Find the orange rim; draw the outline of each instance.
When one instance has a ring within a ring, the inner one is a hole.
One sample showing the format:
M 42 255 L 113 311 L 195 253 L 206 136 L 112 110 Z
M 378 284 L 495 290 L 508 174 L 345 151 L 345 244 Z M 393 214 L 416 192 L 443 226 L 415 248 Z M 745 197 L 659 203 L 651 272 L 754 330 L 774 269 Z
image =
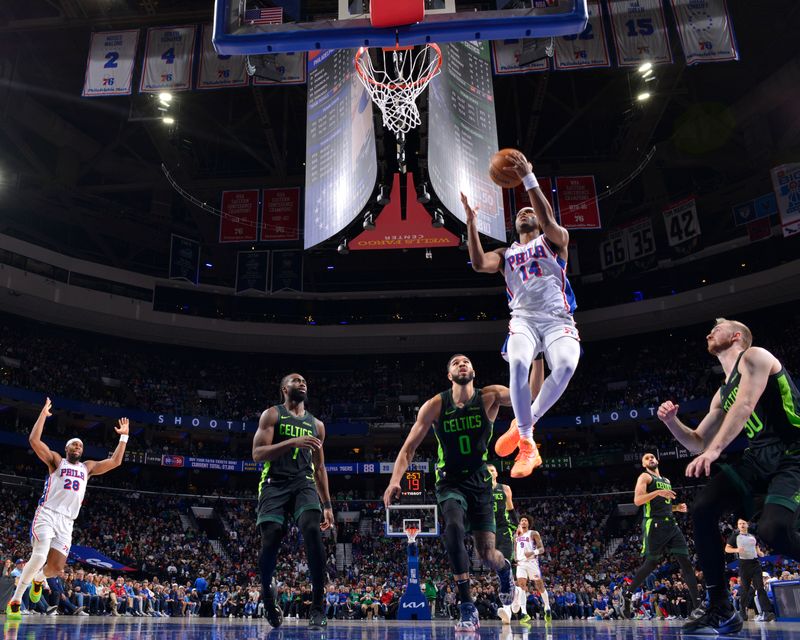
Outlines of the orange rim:
M 360 47 L 355 56 L 355 64 L 356 70 L 360 77 L 366 82 L 375 86 L 390 90 L 405 89 L 422 85 L 427 83 L 437 74 L 441 67 L 442 63 L 442 59 L 441 50 L 437 44 L 433 43 L 425 45 L 432 49 L 437 54 L 437 60 L 435 68 L 429 73 L 422 77 L 412 82 L 404 83 L 390 83 L 388 84 L 379 82 L 365 72 L 360 61 L 364 53 L 368 52 L 368 48 L 364 47 Z M 397 46 L 382 48 L 385 51 L 408 50 L 414 47 Z

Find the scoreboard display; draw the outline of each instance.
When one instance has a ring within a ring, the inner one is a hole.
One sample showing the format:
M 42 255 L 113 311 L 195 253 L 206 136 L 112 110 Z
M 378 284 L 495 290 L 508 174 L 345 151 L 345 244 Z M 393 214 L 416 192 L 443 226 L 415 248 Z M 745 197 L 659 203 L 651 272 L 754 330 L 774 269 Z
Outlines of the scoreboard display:
M 418 470 L 407 470 L 404 474 L 401 483 L 401 500 L 407 503 L 423 500 L 425 493 L 425 476 L 423 472 Z

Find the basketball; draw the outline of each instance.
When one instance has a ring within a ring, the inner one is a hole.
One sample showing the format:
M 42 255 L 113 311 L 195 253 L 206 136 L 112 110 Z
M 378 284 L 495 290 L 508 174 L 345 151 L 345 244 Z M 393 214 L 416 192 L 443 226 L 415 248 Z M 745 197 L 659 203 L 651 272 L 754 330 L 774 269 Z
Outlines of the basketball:
M 503 188 L 514 188 L 522 182 L 520 178 L 514 174 L 507 173 L 503 170 L 512 166 L 507 157 L 507 156 L 517 150 L 506 148 L 498 151 L 492 157 L 489 168 L 489 173 L 490 177 L 494 183 Z

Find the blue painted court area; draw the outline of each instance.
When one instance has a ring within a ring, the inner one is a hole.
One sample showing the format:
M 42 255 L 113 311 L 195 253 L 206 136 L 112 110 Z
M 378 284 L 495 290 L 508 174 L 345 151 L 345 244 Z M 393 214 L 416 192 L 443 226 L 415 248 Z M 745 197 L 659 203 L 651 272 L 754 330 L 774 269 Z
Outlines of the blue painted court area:
M 548 626 L 538 623 L 528 628 L 517 625 L 503 629 L 499 622 L 484 622 L 477 633 L 456 633 L 450 622 L 389 622 L 359 623 L 335 621 L 324 631 L 310 631 L 304 621 L 286 623 L 278 629 L 271 629 L 265 621 L 193 619 L 180 620 L 122 619 L 87 620 L 62 617 L 37 617 L 17 622 L 5 621 L 3 640 L 116 640 L 139 639 L 179 640 L 432 640 L 541 640 L 669 640 L 681 638 L 681 623 L 665 622 L 555 622 Z M 726 637 L 759 640 L 800 640 L 800 623 L 765 623 L 747 622 L 740 634 Z

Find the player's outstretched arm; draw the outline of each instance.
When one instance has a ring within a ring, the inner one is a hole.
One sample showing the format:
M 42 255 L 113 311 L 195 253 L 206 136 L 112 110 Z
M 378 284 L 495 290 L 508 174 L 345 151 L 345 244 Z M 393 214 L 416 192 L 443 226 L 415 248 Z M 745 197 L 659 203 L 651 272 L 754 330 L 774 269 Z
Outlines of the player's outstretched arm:
M 657 497 L 661 497 L 670 500 L 674 499 L 676 495 L 674 491 L 664 489 L 648 492 L 647 489 L 652 479 L 650 475 L 646 473 L 642 473 L 638 478 L 634 493 L 634 504 L 639 507 Z
M 129 422 L 128 418 L 122 418 L 118 420 L 118 425 L 115 429 L 116 433 L 120 436 L 120 440 L 111 457 L 105 460 L 99 461 L 86 460 L 85 464 L 88 472 L 90 476 L 101 475 L 118 467 L 122 464 L 127 443 L 129 436 Z
M 752 414 L 758 401 L 766 388 L 771 370 L 777 361 L 771 353 L 761 348 L 754 347 L 747 350 L 741 358 L 738 367 L 741 376 L 735 401 L 724 415 L 722 422 L 705 451 L 688 465 L 686 471 L 686 477 L 700 477 L 710 475 L 710 466 L 734 439 L 739 435 Z M 718 403 L 720 398 L 716 393 Z
M 321 530 L 326 530 L 333 526 L 334 522 L 334 517 L 332 503 L 329 490 L 329 486 L 327 472 L 325 465 L 323 446 L 321 446 L 317 449 L 312 450 L 312 457 L 314 464 L 314 473 L 317 491 L 319 495 L 323 509 L 323 517 L 320 526 Z M 321 442 L 324 442 L 325 436 L 325 429 L 324 425 L 320 420 L 316 420 L 317 433 Z
M 417 418 L 406 439 L 396 459 L 392 475 L 388 486 L 384 493 L 383 500 L 386 507 L 390 506 L 394 499 L 398 498 L 401 490 L 400 481 L 413 460 L 416 450 L 425 438 L 434 421 L 438 418 L 441 408 L 441 400 L 439 396 L 435 396 L 424 403 L 420 409 Z
M 49 396 L 45 402 L 29 436 L 29 443 L 32 449 L 40 460 L 46 464 L 51 473 L 58 467 L 61 462 L 61 456 L 57 453 L 50 450 L 46 443 L 41 440 L 41 437 L 46 419 L 52 415 L 52 404 Z
M 462 191 L 461 196 L 462 204 L 465 210 L 467 226 L 467 245 L 472 267 L 476 272 L 491 273 L 495 273 L 501 271 L 503 267 L 503 256 L 504 250 L 500 249 L 486 253 L 483 249 L 480 239 L 477 227 L 477 212 L 470 205 L 466 195 Z
M 708 413 L 695 430 L 691 428 L 677 418 L 679 407 L 670 401 L 662 403 L 657 412 L 658 418 L 665 424 L 676 439 L 683 446 L 690 452 L 694 454 L 700 453 L 705 449 L 719 429 L 725 416 L 718 394 L 715 394 L 712 399 Z
M 559 248 L 561 257 L 566 259 L 569 242 L 569 234 L 566 228 L 557 223 L 551 206 L 538 184 L 531 188 L 526 184 L 527 192 L 538 221 L 547 240 Z M 509 172 L 514 172 L 523 181 L 529 176 L 533 177 L 533 166 L 521 152 L 516 151 L 506 156 L 510 163 Z

